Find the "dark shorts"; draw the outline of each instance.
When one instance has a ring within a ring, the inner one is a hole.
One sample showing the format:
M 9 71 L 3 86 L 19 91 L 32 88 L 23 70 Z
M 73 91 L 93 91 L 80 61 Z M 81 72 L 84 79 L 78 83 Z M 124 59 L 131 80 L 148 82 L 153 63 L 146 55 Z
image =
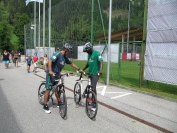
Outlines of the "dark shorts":
M 55 81 L 54 83 L 55 79 L 59 79 L 57 78 L 58 76 L 57 74 L 55 77 L 51 77 L 47 72 L 46 74 L 46 82 L 45 86 L 46 90 L 51 90 L 51 88 L 52 90 L 51 85 L 57 84 L 56 83 Z
M 17 63 L 16 62 L 18 59 L 19 58 L 14 58 L 13 61 L 13 63 Z
M 93 89 L 96 89 L 96 87 L 99 77 L 98 75 L 90 75 L 91 79 L 91 84 L 93 87 Z
M 26 65 L 30 67 L 31 65 L 32 64 L 28 64 Z

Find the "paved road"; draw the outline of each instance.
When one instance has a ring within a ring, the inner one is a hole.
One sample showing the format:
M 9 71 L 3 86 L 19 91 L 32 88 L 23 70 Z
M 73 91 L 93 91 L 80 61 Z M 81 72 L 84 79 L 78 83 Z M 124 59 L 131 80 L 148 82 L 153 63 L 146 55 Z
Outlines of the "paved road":
M 107 86 L 102 83 L 98 83 L 98 92 L 99 108 L 96 120 L 91 120 L 86 116 L 84 107 L 76 107 L 73 98 L 73 92 L 72 92 L 75 81 L 78 77 L 77 76 L 67 77 L 65 79 L 66 92 L 68 103 L 68 108 L 67 119 L 63 120 L 59 115 L 58 108 L 53 108 L 50 101 L 49 104 L 52 114 L 45 114 L 41 106 L 38 102 L 37 97 L 37 92 L 40 82 L 44 80 L 45 74 L 42 69 L 38 69 L 38 73 L 35 75 L 32 73 L 28 74 L 26 70 L 26 64 L 20 63 L 20 67 L 16 68 L 11 65 L 9 69 L 5 69 L 2 63 L 0 63 L 0 133 L 49 133 L 47 132 L 56 133 L 91 133 L 89 132 L 98 133 L 96 132 L 105 133 L 147 133 L 170 132 L 177 132 L 177 102 L 133 91 L 112 86 Z

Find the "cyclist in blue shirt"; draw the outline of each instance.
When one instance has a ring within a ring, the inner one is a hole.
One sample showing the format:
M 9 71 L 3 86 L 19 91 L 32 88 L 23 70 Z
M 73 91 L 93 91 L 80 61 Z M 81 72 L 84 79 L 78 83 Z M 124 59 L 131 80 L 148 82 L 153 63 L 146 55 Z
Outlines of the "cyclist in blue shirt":
M 74 68 L 78 70 L 80 70 L 80 68 L 70 61 L 66 55 L 67 55 L 73 51 L 72 46 L 70 44 L 66 43 L 61 51 L 59 52 L 54 53 L 52 57 L 49 59 L 48 64 L 48 71 L 46 73 L 46 84 L 45 86 L 46 90 L 44 96 L 44 105 L 43 110 L 44 108 L 45 113 L 51 113 L 51 111 L 49 109 L 47 104 L 48 100 L 49 94 L 52 88 L 50 87 L 50 83 L 52 83 L 54 76 L 55 74 L 55 77 L 58 77 L 60 73 L 64 67 L 65 63 L 68 64 L 69 64 Z M 59 99 L 58 93 L 56 88 L 56 90 L 55 95 L 57 99 Z M 58 100 L 58 106 L 60 104 Z

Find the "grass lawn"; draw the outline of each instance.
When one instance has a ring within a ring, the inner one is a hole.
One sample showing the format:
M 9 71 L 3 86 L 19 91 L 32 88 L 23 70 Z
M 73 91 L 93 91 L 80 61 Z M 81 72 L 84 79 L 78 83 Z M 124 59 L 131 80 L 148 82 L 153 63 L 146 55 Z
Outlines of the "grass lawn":
M 114 84 L 115 85 L 129 88 L 146 92 L 169 98 L 176 99 L 177 101 L 177 86 L 175 85 L 166 84 L 157 82 L 150 81 L 146 81 L 144 80 L 141 89 L 139 86 L 139 68 L 140 70 L 139 62 L 137 61 L 122 61 L 121 63 L 121 67 L 119 70 L 118 63 L 111 63 L 110 76 L 110 84 Z M 104 64 L 103 74 L 100 78 L 99 81 L 106 82 L 107 72 L 107 64 L 105 61 Z M 86 61 L 83 61 L 73 60 L 73 64 L 74 63 L 79 67 L 80 67 L 81 69 L 85 67 Z M 76 70 L 69 65 L 65 65 L 64 70 L 69 71 L 76 72 Z

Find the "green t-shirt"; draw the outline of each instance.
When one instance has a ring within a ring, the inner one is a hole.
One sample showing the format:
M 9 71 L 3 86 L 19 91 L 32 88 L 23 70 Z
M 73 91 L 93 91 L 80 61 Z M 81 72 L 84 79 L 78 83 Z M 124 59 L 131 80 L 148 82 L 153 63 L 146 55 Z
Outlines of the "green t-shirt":
M 95 75 L 97 75 L 98 71 L 99 73 L 100 67 L 100 61 L 103 61 L 101 54 L 97 51 L 93 51 L 91 55 L 89 53 L 88 55 L 88 59 L 89 73 Z

